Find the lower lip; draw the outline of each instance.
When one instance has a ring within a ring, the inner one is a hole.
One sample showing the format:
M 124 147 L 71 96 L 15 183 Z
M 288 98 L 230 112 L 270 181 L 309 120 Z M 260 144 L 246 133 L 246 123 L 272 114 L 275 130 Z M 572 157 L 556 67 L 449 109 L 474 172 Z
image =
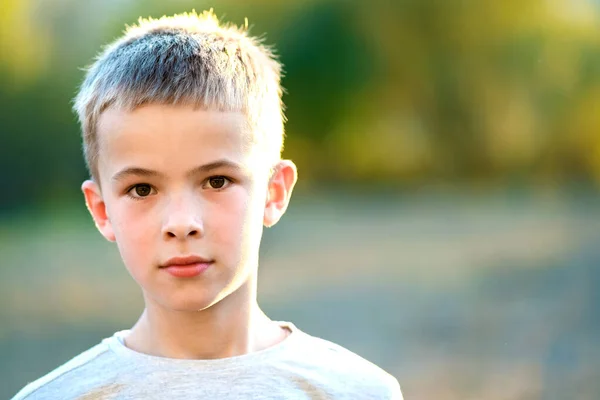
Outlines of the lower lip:
M 189 278 L 194 277 L 199 275 L 211 266 L 213 262 L 202 262 L 204 263 L 199 263 L 183 265 L 174 265 L 168 266 L 164 268 L 167 272 L 173 276 L 183 278 Z

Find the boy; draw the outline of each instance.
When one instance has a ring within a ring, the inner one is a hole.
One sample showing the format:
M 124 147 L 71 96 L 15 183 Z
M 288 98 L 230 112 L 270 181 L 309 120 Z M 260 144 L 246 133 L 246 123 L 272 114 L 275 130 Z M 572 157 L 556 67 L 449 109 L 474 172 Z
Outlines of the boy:
M 89 70 L 74 103 L 82 126 L 85 158 L 92 178 L 81 185 L 86 204 L 101 235 L 116 243 L 127 270 L 141 287 L 146 308 L 132 329 L 119 332 L 19 391 L 14 399 L 282 399 L 402 399 L 398 382 L 379 368 L 335 344 L 307 335 L 290 323 L 271 321 L 261 310 L 256 302 L 258 255 L 263 226 L 272 227 L 284 214 L 297 178 L 296 167 L 291 161 L 280 159 L 283 143 L 283 120 L 280 82 L 280 66 L 266 46 L 234 26 L 222 26 L 211 11 L 144 20 L 126 30 L 124 36 L 105 49 Z

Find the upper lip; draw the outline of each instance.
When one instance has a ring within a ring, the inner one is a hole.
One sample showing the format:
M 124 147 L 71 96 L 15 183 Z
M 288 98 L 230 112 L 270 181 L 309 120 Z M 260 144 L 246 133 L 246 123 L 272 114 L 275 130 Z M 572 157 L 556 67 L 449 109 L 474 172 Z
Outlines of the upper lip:
M 161 267 L 178 266 L 182 266 L 200 263 L 208 263 L 213 261 L 199 256 L 191 255 L 192 256 L 179 257 L 175 257 L 171 258 L 164 263 Z

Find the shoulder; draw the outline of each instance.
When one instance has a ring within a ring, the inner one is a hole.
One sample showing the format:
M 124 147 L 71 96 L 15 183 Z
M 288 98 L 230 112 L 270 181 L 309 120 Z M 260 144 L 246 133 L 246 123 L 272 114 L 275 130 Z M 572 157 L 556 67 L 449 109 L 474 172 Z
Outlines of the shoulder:
M 337 344 L 327 340 L 312 336 L 300 331 L 300 340 L 295 341 L 298 351 L 294 352 L 297 365 L 312 369 L 314 377 L 328 383 L 328 386 L 336 386 L 332 389 L 355 394 L 364 394 L 365 398 L 402 400 L 399 383 L 395 377 L 376 365 L 353 352 Z
M 73 392 L 77 390 L 79 384 L 83 384 L 90 381 L 86 377 L 91 376 L 112 362 L 111 352 L 104 341 L 87 350 L 40 378 L 28 384 L 15 395 L 12 400 L 50 399 L 67 392 Z

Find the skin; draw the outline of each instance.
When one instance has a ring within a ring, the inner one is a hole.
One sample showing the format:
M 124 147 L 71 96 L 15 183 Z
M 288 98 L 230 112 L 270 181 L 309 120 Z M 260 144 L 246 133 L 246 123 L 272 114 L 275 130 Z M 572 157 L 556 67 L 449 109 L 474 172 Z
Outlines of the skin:
M 86 204 L 98 229 L 107 240 L 116 242 L 126 268 L 142 289 L 146 308 L 125 340 L 128 347 L 139 352 L 168 358 L 211 359 L 236 356 L 268 348 L 285 339 L 287 332 L 261 312 L 256 300 L 258 253 L 263 227 L 274 225 L 285 212 L 297 177 L 296 166 L 290 160 L 279 160 L 273 165 L 267 163 L 263 148 L 247 130 L 245 116 L 240 113 L 195 109 L 191 107 L 151 104 L 129 111 L 108 108 L 100 117 L 97 129 L 99 142 L 98 181 L 88 180 L 82 186 Z M 171 257 L 198 255 L 211 261 L 210 267 L 198 276 L 190 278 L 173 277 L 163 267 Z

